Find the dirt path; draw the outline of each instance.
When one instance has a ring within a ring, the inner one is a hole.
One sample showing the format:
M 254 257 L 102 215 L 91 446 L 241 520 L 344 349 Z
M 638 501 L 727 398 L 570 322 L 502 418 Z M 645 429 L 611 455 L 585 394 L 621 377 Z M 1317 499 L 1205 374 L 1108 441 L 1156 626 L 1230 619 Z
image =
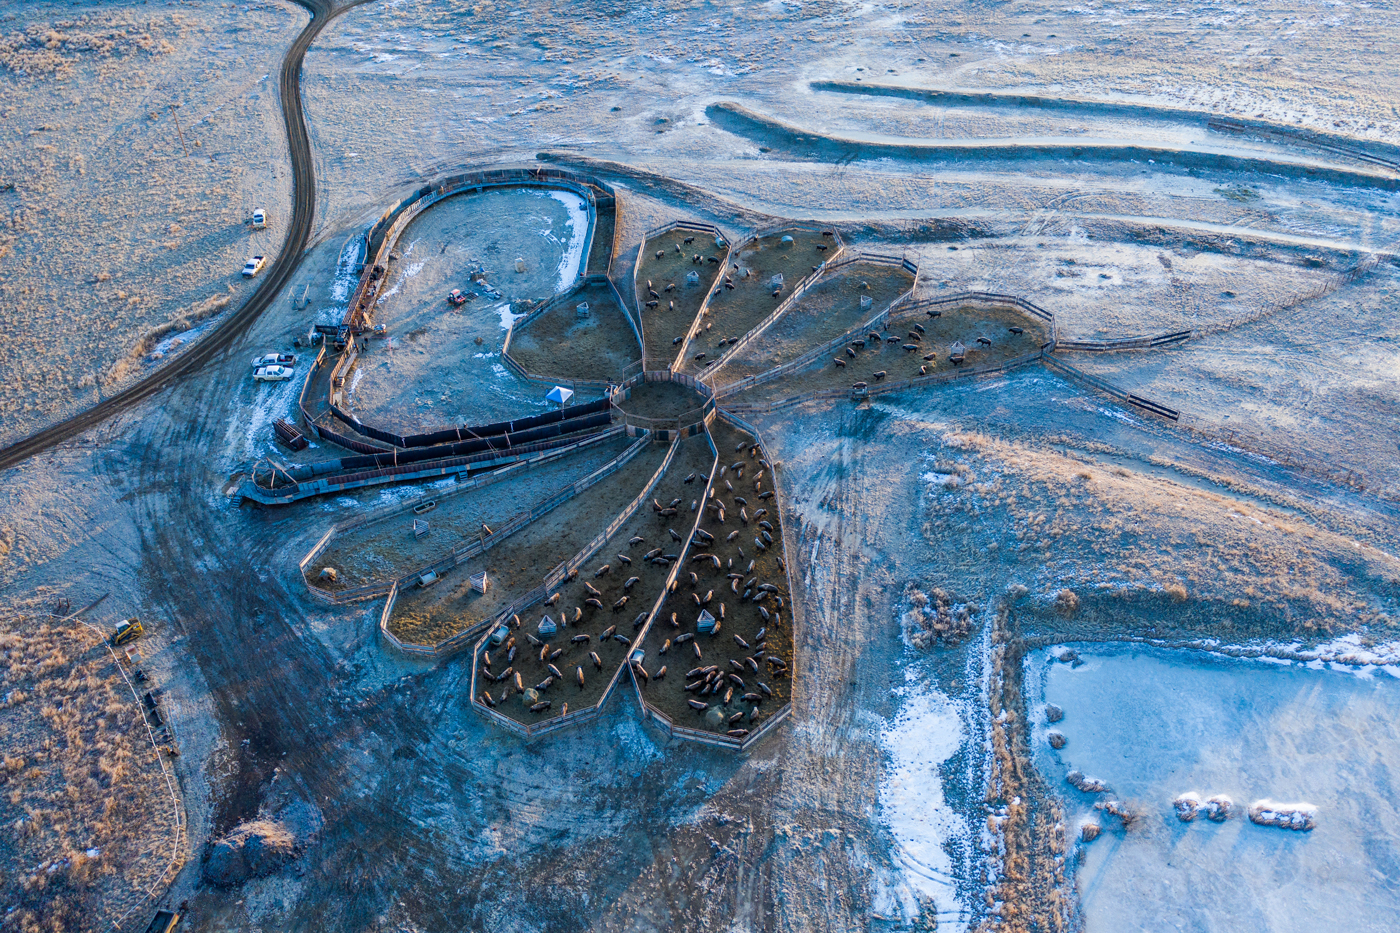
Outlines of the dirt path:
M 332 0 L 293 0 L 310 12 L 312 17 L 283 59 L 279 80 L 279 92 L 293 171 L 293 205 L 286 238 L 255 291 L 242 306 L 219 321 L 209 333 L 169 366 L 160 369 L 87 410 L 0 450 L 0 469 L 14 465 L 54 445 L 74 437 L 157 393 L 164 387 L 204 369 L 207 363 L 234 345 L 284 289 L 305 254 L 312 230 L 316 200 L 314 164 L 307 133 L 301 98 L 301 73 L 304 56 L 311 43 L 332 18 L 369 0 L 353 0 L 336 9 Z

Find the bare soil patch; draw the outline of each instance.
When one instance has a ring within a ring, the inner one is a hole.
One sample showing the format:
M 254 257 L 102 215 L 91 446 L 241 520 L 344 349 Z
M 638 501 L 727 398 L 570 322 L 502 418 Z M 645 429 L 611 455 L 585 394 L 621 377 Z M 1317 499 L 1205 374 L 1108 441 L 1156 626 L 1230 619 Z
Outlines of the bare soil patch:
M 552 607 L 539 608 L 524 620 L 522 631 L 535 634 L 542 615 L 547 614 L 561 626 L 549 645 L 550 661 L 541 660 L 539 648 L 531 646 L 519 631 L 514 634 L 521 649 L 513 663 L 527 689 L 542 683 L 551 675 L 546 663 L 553 663 L 563 675 L 562 680 L 536 692 L 539 698 L 553 701 L 551 708 L 536 714 L 528 709 L 537 700 L 515 692 L 513 681 L 483 682 L 478 674 L 478 693 L 488 689 L 498 702 L 498 711 L 523 723 L 537 723 L 562 714 L 564 702 L 574 712 L 597 703 L 663 590 L 672 563 L 681 556 L 682 544 L 692 529 L 704 487 L 715 458 L 704 434 L 682 440 L 671 463 L 655 489 L 652 502 L 643 506 L 581 570 L 578 578 L 558 587 L 559 601 Z M 673 559 L 662 562 L 644 560 L 644 555 L 659 548 Z M 499 650 L 492 653 L 494 671 L 499 675 L 510 662 L 501 663 Z M 664 515 L 655 505 L 678 509 L 674 515 Z M 611 626 L 624 640 L 603 636 Z M 598 670 L 590 655 L 596 652 L 604 666 Z M 577 682 L 580 670 L 584 676 L 583 687 Z M 669 531 L 683 538 L 678 543 Z M 587 634 L 587 641 L 572 640 Z
M 820 281 L 721 370 L 715 381 L 716 387 L 759 373 L 800 355 L 812 347 L 839 336 L 877 313 L 913 286 L 913 276 L 902 267 L 857 261 L 837 269 Z M 862 297 L 870 297 L 869 308 L 861 308 Z
M 177 836 L 178 814 L 140 708 L 98 633 L 76 621 L 61 622 L 28 609 L 0 611 L 0 818 L 7 842 L 0 846 L 0 896 L 6 906 L 5 928 L 26 931 L 105 929 L 142 901 L 164 873 L 181 844 Z
M 716 248 L 714 237 L 707 233 L 677 229 L 643 241 L 636 283 L 637 306 L 640 310 L 645 347 L 646 368 L 653 370 L 668 368 L 678 352 L 679 344 L 674 341 L 687 333 L 707 294 L 711 290 L 725 266 L 729 250 Z M 688 284 L 686 276 L 692 272 L 698 273 L 699 282 Z M 651 300 L 657 302 L 656 307 L 646 307 Z
M 680 370 L 695 376 L 705 369 L 705 361 L 695 358 L 703 351 L 710 361 L 722 354 L 729 341 L 743 336 L 770 314 L 802 279 L 812 274 L 817 266 L 832 255 L 836 247 L 836 239 L 822 236 L 820 231 L 791 228 L 752 240 L 740 247 L 725 267 L 723 280 L 707 306 L 703 333 L 692 341 L 687 359 L 683 361 Z M 776 275 L 782 275 L 782 293 L 775 298 L 773 280 Z M 783 236 L 792 236 L 792 244 L 782 243 Z
M 679 382 L 641 382 L 631 388 L 629 396 L 617 402 L 617 407 L 628 415 L 660 420 L 673 420 L 688 412 L 696 412 L 704 403 L 707 398 L 695 390 Z
M 444 557 L 450 549 L 468 544 L 482 534 L 482 524 L 497 528 L 538 501 L 593 472 L 622 453 L 632 441 L 624 435 L 616 437 L 478 489 L 455 493 L 451 489 L 426 499 L 437 504 L 420 516 L 408 511 L 336 535 L 308 571 L 310 584 L 331 591 L 395 579 Z M 332 586 L 316 578 L 323 566 L 337 569 L 337 583 Z M 426 521 L 429 529 L 419 537 L 414 530 L 414 520 Z
M 727 401 L 760 403 L 828 389 L 848 387 L 858 381 L 872 382 L 873 372 L 884 371 L 892 383 L 925 375 L 947 374 L 965 368 L 992 365 L 1037 351 L 1049 337 L 1045 323 L 1010 309 L 990 309 L 958 308 L 933 319 L 921 314 L 870 332 L 879 339 L 867 336 L 848 344 L 851 354 L 841 347 L 813 362 L 810 366 L 739 393 Z M 966 346 L 965 361 L 957 365 L 949 361 L 950 347 L 956 340 Z M 980 335 L 992 340 L 990 347 L 976 343 Z M 1009 332 L 1012 326 L 1023 329 L 1020 335 Z M 846 366 L 838 366 L 833 360 L 840 359 Z M 897 342 L 889 342 L 890 337 L 900 338 Z M 921 334 L 914 325 L 925 328 Z
M 512 337 L 510 353 L 525 370 L 533 374 L 571 380 L 620 380 L 626 367 L 641 358 L 641 349 L 630 325 L 607 283 L 594 283 L 585 286 L 569 298 L 561 301 L 517 330 Z M 581 302 L 589 305 L 588 317 L 580 317 L 576 309 Z
M 732 728 L 754 729 L 790 701 L 793 666 L 792 610 L 776 496 L 760 499 L 763 492 L 773 490 L 772 471 L 761 464 L 765 452 L 751 453 L 755 439 L 717 419 L 710 429 L 720 460 L 711 501 L 723 507 L 723 521 L 718 509 L 705 505 L 699 527 L 715 539 L 708 545 L 698 540 L 691 545 L 674 594 L 668 596 L 647 636 L 645 666 L 650 674 L 666 665 L 666 677 L 642 683 L 645 701 L 680 726 L 724 733 Z M 685 687 L 700 680 L 685 673 L 715 665 L 721 685 L 714 693 L 686 692 Z M 698 633 L 697 620 L 702 609 L 721 621 L 714 635 Z M 752 598 L 765 583 L 776 587 L 776 592 L 756 603 Z M 708 704 L 702 711 L 688 705 L 691 699 Z M 701 558 L 712 553 L 721 564 Z M 756 546 L 754 538 L 764 541 L 766 548 Z M 771 665 L 769 657 L 783 662 Z
M 488 618 L 541 583 L 544 577 L 559 564 L 573 557 L 637 495 L 663 461 L 668 447 L 651 443 L 632 459 L 627 465 L 476 558 L 458 566 L 429 588 L 411 588 L 399 596 L 389 623 L 392 633 L 408 643 L 433 645 Z M 469 577 L 485 570 L 490 582 L 487 594 L 477 594 L 470 588 Z

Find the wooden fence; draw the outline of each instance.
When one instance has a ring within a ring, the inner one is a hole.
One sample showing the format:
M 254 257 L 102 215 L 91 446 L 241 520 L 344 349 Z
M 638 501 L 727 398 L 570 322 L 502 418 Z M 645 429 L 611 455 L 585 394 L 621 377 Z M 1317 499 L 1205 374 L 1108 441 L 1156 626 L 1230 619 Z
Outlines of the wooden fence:
M 454 488 L 430 494 L 424 493 L 405 502 L 385 506 L 348 520 L 334 524 L 298 564 L 305 577 L 305 569 L 322 554 L 336 536 L 411 513 L 427 501 L 439 502 L 507 480 L 567 456 L 616 438 L 625 431 L 617 426 L 608 431 L 548 452 L 541 456 L 517 462 L 504 468 L 460 483 Z M 338 604 L 381 595 L 384 589 L 375 589 L 385 584 L 374 584 L 339 592 L 322 590 L 307 579 L 306 583 L 318 598 Z M 453 566 L 485 549 L 481 548 L 465 553 L 474 547 L 471 543 L 460 548 L 453 548 L 439 560 L 401 576 L 400 580 L 410 580 L 452 558 L 466 555 L 454 561 Z M 496 531 L 505 531 L 506 525 Z
M 783 301 L 767 316 L 745 334 L 733 345 L 711 366 L 706 369 L 704 376 L 711 377 L 719 371 L 800 301 L 804 295 L 822 281 L 824 276 L 854 263 L 861 262 L 900 265 L 913 274 L 915 281 L 909 290 L 894 299 L 890 307 L 912 293 L 918 279 L 918 267 L 908 260 L 868 253 L 858 253 L 830 260 L 819 265 L 817 271 L 802 279 L 787 298 Z M 726 394 L 732 394 L 726 388 Z
M 1156 349 L 1183 342 L 1191 338 L 1193 331 L 1187 330 L 1151 335 L 1098 341 L 1060 340 L 1056 343 L 1056 349 L 1065 351 L 1088 352 L 1111 352 L 1136 349 Z
M 492 631 L 504 621 L 547 598 L 549 591 L 596 553 L 616 530 L 624 524 L 646 500 L 672 461 L 677 446 L 673 443 L 662 463 L 649 479 L 641 491 L 608 526 L 573 557 L 555 567 L 544 579 L 541 585 L 522 595 L 488 619 L 479 621 L 444 641 L 432 646 L 411 645 L 412 653 L 425 657 L 430 655 L 439 660 L 450 657 L 466 649 L 471 639 L 483 630 Z M 443 568 L 445 570 L 481 553 L 510 533 L 531 523 L 592 486 L 624 465 L 650 443 L 650 438 L 642 438 L 614 461 L 533 509 L 528 515 L 518 516 L 518 525 L 508 530 L 504 527 L 495 534 L 481 540 L 481 546 L 471 545 L 475 550 Z M 396 638 L 389 642 L 400 648 L 408 644 Z M 385 615 L 384 630 L 387 635 L 387 619 Z M 413 579 L 413 574 L 401 582 Z
M 642 239 L 634 265 L 632 277 L 632 295 L 636 316 L 638 336 L 642 343 L 643 361 L 643 371 L 650 361 L 646 360 L 645 327 L 641 306 L 637 302 L 636 289 L 644 256 L 648 253 L 648 242 L 654 238 L 675 230 L 688 230 L 711 235 L 717 240 L 723 239 L 726 245 L 724 257 L 720 261 L 718 279 L 731 252 L 728 239 L 720 229 L 714 225 L 685 220 L 676 220 L 649 230 Z M 695 316 L 695 320 L 699 320 L 704 314 L 713 290 L 708 290 Z M 688 337 L 682 348 L 689 346 Z M 676 359 L 683 358 L 683 353 L 677 355 Z
M 1147 412 L 1175 421 L 1179 420 L 1181 412 L 1129 392 L 1091 375 L 1056 358 L 1048 353 L 1043 358 L 1045 365 L 1052 370 L 1072 378 Z
M 762 321 L 748 332 L 752 334 L 765 327 L 783 313 L 791 302 L 800 294 L 805 292 L 808 284 L 820 276 L 826 267 L 837 260 L 844 249 L 844 241 L 837 232 L 833 231 L 836 250 L 820 264 L 815 271 L 799 280 L 792 293 Z M 672 364 L 673 369 L 683 365 L 694 338 L 699 333 L 710 301 L 722 286 L 717 282 L 707 295 L 685 336 L 684 341 Z M 729 254 L 742 253 L 744 248 L 762 238 L 779 234 L 794 229 L 809 232 L 820 232 L 820 226 L 788 223 L 771 225 L 755 231 L 735 250 Z M 706 374 L 715 372 L 728 362 L 735 352 L 748 342 L 745 338 L 738 343 L 730 346 L 706 369 Z

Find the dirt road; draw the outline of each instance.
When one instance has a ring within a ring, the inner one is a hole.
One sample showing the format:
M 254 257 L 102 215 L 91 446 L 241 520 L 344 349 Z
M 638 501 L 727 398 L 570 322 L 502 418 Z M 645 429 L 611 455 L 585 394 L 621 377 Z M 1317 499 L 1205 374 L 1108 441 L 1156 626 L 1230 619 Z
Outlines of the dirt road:
M 89 409 L 0 450 L 0 469 L 7 468 L 80 434 L 149 397 L 174 382 L 198 371 L 239 339 L 284 289 L 303 257 L 312 231 L 316 199 L 316 184 L 314 166 L 301 100 L 301 69 L 306 50 L 333 17 L 370 0 L 355 0 L 337 8 L 332 0 L 294 0 L 309 11 L 312 17 L 283 58 L 279 79 L 279 92 L 293 171 L 293 207 L 287 235 L 277 255 L 267 269 L 257 289 L 243 305 L 217 323 L 210 333 L 171 363 Z

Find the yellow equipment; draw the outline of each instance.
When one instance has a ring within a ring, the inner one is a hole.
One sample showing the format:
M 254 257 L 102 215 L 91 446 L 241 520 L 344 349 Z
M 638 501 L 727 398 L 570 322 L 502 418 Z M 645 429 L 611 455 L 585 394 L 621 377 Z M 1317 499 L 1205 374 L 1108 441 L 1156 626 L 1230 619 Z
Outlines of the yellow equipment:
M 113 646 L 119 646 L 135 640 L 144 634 L 143 626 L 138 619 L 133 618 L 120 622 L 113 632 L 110 641 Z

